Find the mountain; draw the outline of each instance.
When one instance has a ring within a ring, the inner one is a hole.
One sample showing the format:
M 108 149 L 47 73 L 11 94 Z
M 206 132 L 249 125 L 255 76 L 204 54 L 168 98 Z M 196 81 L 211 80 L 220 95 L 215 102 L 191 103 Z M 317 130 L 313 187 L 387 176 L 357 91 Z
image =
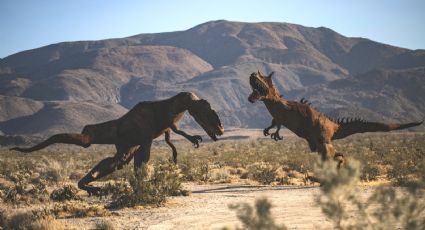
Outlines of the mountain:
M 251 91 L 248 81 L 249 73 L 259 70 L 265 73 L 275 71 L 274 80 L 282 95 L 287 98 L 297 100 L 303 97 L 309 100 L 320 110 L 331 116 L 357 116 L 376 121 L 402 122 L 422 119 L 425 115 L 425 50 L 411 50 L 388 45 L 362 38 L 349 38 L 323 27 L 315 28 L 285 23 L 253 23 L 233 22 L 220 20 L 205 23 L 184 31 L 137 35 L 125 38 L 93 41 L 64 42 L 22 52 L 0 59 L 0 130 L 6 134 L 20 134 L 45 135 L 57 132 L 79 132 L 85 124 L 101 122 L 119 117 L 139 101 L 163 99 L 174 95 L 181 91 L 191 91 L 208 100 L 217 111 L 226 127 L 264 127 L 270 123 L 270 117 L 262 104 L 249 104 L 247 97 Z M 182 126 L 195 126 L 192 119 L 184 119 Z

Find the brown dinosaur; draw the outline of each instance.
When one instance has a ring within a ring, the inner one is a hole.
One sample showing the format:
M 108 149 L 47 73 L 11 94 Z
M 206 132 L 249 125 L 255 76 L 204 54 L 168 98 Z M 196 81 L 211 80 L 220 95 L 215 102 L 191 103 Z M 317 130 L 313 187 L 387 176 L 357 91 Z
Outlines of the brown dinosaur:
M 140 102 L 127 113 L 120 118 L 102 123 L 85 126 L 81 134 L 71 133 L 56 134 L 39 144 L 29 148 L 22 148 L 16 147 L 11 149 L 23 152 L 30 152 L 42 149 L 52 144 L 57 143 L 75 144 L 86 148 L 93 144 L 114 144 L 116 148 L 116 154 L 101 161 L 85 176 L 78 183 L 79 188 L 85 190 L 91 195 L 99 194 L 100 188 L 88 185 L 89 183 L 105 176 L 113 172 L 117 169 L 120 169 L 134 157 L 134 169 L 136 174 L 142 163 L 149 161 L 152 140 L 165 133 L 165 141 L 172 149 L 174 162 L 177 163 L 177 152 L 175 147 L 170 141 L 170 130 L 185 137 L 197 147 L 202 140 L 201 136 L 196 135 L 192 136 L 178 129 L 177 125 L 186 110 L 215 142 L 217 139 L 216 135 L 222 135 L 224 130 L 218 116 L 207 101 L 199 98 L 194 93 L 188 92 L 182 92 L 173 97 L 165 100 L 157 101 Z
M 339 161 L 339 166 L 343 161 L 343 155 L 336 152 L 332 144 L 332 140 L 344 138 L 355 133 L 389 131 L 402 129 L 420 125 L 424 121 L 401 124 L 387 124 L 375 122 L 369 122 L 359 119 L 341 119 L 335 120 L 328 117 L 314 108 L 307 100 L 303 99 L 299 102 L 285 100 L 273 84 L 272 79 L 273 72 L 266 76 L 264 76 L 259 72 L 250 74 L 250 82 L 253 92 L 249 95 L 248 100 L 252 103 L 258 100 L 263 101 L 267 109 L 272 116 L 272 124 L 263 131 L 264 135 L 268 137 L 270 128 L 277 127 L 276 131 L 270 135 L 273 140 L 282 140 L 282 137 L 278 134 L 282 125 L 286 127 L 300 137 L 305 139 L 308 143 L 311 151 L 320 153 L 323 160 L 333 158 Z

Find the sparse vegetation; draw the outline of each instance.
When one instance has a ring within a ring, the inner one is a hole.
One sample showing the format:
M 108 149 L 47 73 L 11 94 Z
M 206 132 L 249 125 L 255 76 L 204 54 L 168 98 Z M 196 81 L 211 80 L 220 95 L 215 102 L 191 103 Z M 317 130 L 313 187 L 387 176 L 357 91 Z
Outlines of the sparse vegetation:
M 42 207 L 43 214 L 32 215 L 37 219 L 99 216 L 112 215 L 108 207 L 118 208 L 150 204 L 154 206 L 162 205 L 167 196 L 189 194 L 182 187 L 181 182 L 212 183 L 275 184 L 290 186 L 313 185 L 312 178 L 318 177 L 320 172 L 313 170 L 317 155 L 309 152 L 307 144 L 302 140 L 286 137 L 285 141 L 277 142 L 266 139 L 251 141 L 224 141 L 213 143 L 205 143 L 195 150 L 189 143 L 181 142 L 175 145 L 179 148 L 179 163 L 175 165 L 164 160 L 170 158 L 170 149 L 165 144 L 155 143 L 152 149 L 153 155 L 145 171 L 134 176 L 132 163 L 97 182 L 102 188 L 102 198 L 90 198 L 83 192 L 75 188 L 76 182 L 98 162 L 105 157 L 113 155 L 115 150 L 111 147 L 93 146 L 88 149 L 76 148 L 65 145 L 56 145 L 38 152 L 23 154 L 4 150 L 0 150 L 0 209 L 20 212 L 30 207 Z M 347 215 L 367 209 L 368 217 L 373 222 L 385 217 L 390 225 L 396 222 L 401 226 L 414 226 L 421 223 L 412 217 L 417 216 L 422 204 L 413 202 L 424 198 L 420 181 L 425 181 L 425 133 L 406 133 L 404 134 L 379 134 L 355 136 L 335 142 L 336 148 L 348 158 L 348 162 L 359 160 L 361 168 L 351 168 L 346 177 L 340 175 L 329 182 L 330 186 L 342 185 L 337 190 L 343 190 L 344 184 L 355 184 L 360 180 L 365 182 L 374 181 L 378 184 L 384 182 L 403 188 L 378 187 L 376 194 L 369 198 L 372 205 L 366 205 L 364 200 L 349 200 L 353 197 L 340 197 L 341 204 L 350 203 L 347 207 L 333 207 L 333 201 L 323 197 L 321 205 L 329 211 L 329 218 L 342 227 L 351 225 L 345 222 Z M 1 212 L 0 224 L 9 223 L 12 213 L 8 212 Z M 390 205 L 382 206 L 383 200 L 390 201 Z M 353 175 L 357 178 L 355 182 L 348 180 Z M 337 173 L 329 169 L 327 173 Z M 402 215 L 396 212 L 406 213 Z

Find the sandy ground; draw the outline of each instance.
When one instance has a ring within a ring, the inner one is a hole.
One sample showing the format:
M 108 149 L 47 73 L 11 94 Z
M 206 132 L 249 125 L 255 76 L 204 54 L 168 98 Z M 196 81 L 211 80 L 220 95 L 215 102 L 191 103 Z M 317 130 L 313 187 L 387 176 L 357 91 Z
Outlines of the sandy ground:
M 221 229 L 224 227 L 229 227 L 233 228 L 239 224 L 235 211 L 229 209 L 227 205 L 237 203 L 246 202 L 253 204 L 256 198 L 266 197 L 273 203 L 272 213 L 279 225 L 283 223 L 290 229 L 307 229 L 330 228 L 331 224 L 322 214 L 320 208 L 315 203 L 315 198 L 320 192 L 319 187 L 263 186 L 230 184 L 208 185 L 200 185 L 186 184 L 185 187 L 191 190 L 192 194 L 186 197 L 174 197 L 170 198 L 164 207 L 154 208 L 146 208 L 140 207 L 115 211 L 112 216 L 99 218 L 65 219 L 61 220 L 68 228 L 72 228 L 76 227 L 84 229 L 94 229 L 95 223 L 102 219 L 109 220 L 118 229 Z M 364 197 L 370 195 L 372 190 L 366 187 L 362 189 Z

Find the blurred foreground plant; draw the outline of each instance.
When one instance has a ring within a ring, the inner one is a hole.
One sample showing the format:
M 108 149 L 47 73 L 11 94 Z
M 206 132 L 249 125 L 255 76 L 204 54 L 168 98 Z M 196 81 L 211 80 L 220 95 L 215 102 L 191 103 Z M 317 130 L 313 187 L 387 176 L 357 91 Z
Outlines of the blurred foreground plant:
M 283 230 L 288 229 L 284 225 L 280 226 L 276 224 L 272 216 L 270 210 L 272 205 L 266 198 L 256 199 L 254 207 L 246 203 L 229 205 L 229 208 L 236 211 L 238 219 L 242 222 L 243 226 L 242 228 L 238 228 L 236 229 L 259 230 Z
M 359 181 L 360 175 L 360 164 L 356 161 L 352 160 L 345 166 L 338 170 L 335 162 L 331 161 L 321 162 L 319 160 L 315 168 L 315 176 L 320 180 L 322 194 L 317 197 L 317 202 L 321 207 L 323 212 L 333 223 L 335 229 L 393 229 L 399 226 L 403 229 L 423 229 L 425 226 L 425 195 L 423 181 L 424 178 L 418 182 L 402 188 L 396 188 L 388 186 L 382 186 L 375 189 L 370 197 L 366 199 L 360 196 L 361 192 L 359 187 L 356 186 Z

